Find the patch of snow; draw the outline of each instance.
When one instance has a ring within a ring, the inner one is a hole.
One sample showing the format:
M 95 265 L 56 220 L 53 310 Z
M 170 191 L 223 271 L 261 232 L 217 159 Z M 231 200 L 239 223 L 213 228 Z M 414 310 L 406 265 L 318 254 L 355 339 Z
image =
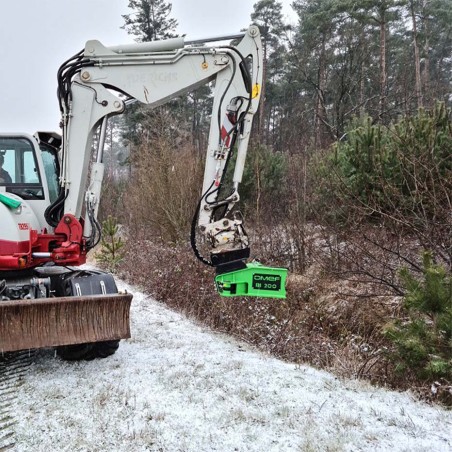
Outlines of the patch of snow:
M 52 350 L 40 350 L 20 389 L 18 421 L 16 428 L 16 450 L 20 452 L 41 451 L 293 451 L 452 451 L 452 412 L 416 401 L 409 394 L 386 391 L 358 381 L 341 380 L 330 374 L 307 367 L 284 362 L 256 351 L 250 347 L 227 336 L 209 331 L 121 282 L 120 287 L 134 293 L 132 305 L 132 339 L 123 341 L 115 356 L 102 360 L 68 363 L 56 358 Z

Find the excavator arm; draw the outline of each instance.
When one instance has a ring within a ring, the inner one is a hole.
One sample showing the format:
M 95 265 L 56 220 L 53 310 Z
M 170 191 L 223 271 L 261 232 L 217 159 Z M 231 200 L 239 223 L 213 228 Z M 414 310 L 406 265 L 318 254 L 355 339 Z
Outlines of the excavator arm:
M 206 45 L 200 42 L 191 42 L 185 45 L 183 38 L 111 47 L 105 47 L 98 41 L 88 41 L 84 50 L 63 65 L 59 72 L 59 92 L 63 130 L 61 190 L 60 197 L 49 210 L 49 223 L 55 224 L 60 231 L 70 228 L 80 234 L 81 228 L 76 226 L 85 210 L 85 219 L 80 243 L 85 239 L 88 248 L 96 242 L 97 214 L 103 175 L 102 153 L 104 132 L 109 117 L 123 112 L 128 102 L 137 101 L 154 108 L 209 82 L 215 83 L 213 104 L 202 191 L 191 233 L 192 245 L 197 257 L 205 263 L 217 268 L 217 288 L 222 295 L 250 295 L 274 297 L 284 297 L 285 270 L 264 267 L 258 264 L 245 264 L 250 254 L 248 237 L 244 229 L 242 216 L 233 209 L 240 199 L 239 186 L 242 179 L 253 117 L 258 108 L 263 71 L 263 55 L 259 28 L 252 26 L 244 33 L 234 37 L 240 39 L 236 45 Z M 232 192 L 221 196 L 222 181 L 233 151 L 236 152 L 232 182 Z M 210 258 L 202 257 L 196 246 L 196 227 L 211 246 Z M 93 136 L 99 126 L 101 131 L 96 163 L 92 166 L 88 182 Z

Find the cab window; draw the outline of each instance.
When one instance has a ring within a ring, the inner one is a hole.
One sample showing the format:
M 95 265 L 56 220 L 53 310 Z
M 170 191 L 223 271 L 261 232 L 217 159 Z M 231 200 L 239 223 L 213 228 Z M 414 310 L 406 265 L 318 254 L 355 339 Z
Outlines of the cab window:
M 7 192 L 14 193 L 24 199 L 44 199 L 44 193 L 38 169 L 34 148 L 31 142 L 25 138 L 8 138 L 0 137 L 0 186 L 5 186 Z

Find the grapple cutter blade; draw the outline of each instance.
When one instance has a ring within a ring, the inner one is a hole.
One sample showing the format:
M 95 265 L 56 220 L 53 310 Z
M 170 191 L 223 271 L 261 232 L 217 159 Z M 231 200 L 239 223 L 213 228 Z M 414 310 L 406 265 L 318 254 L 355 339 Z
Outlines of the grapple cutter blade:
M 19 350 L 113 340 L 130 338 L 129 312 L 132 298 L 132 294 L 110 294 L 103 295 L 45 298 L 22 300 L 0 301 L 0 353 Z

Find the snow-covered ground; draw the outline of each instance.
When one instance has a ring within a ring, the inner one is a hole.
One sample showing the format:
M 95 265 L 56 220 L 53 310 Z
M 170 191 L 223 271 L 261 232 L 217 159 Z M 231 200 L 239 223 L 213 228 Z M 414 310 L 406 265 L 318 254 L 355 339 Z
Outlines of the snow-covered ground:
M 16 436 L 16 448 L 18 452 L 59 451 L 379 451 L 452 451 L 452 412 L 415 401 L 409 395 L 386 391 L 355 381 L 341 380 L 330 374 L 284 362 L 265 355 L 224 335 L 213 333 L 174 313 L 145 295 L 129 288 L 135 294 L 132 310 L 132 340 L 123 341 L 116 355 L 104 360 L 72 363 L 61 362 L 50 349 L 38 352 L 19 390 Z

